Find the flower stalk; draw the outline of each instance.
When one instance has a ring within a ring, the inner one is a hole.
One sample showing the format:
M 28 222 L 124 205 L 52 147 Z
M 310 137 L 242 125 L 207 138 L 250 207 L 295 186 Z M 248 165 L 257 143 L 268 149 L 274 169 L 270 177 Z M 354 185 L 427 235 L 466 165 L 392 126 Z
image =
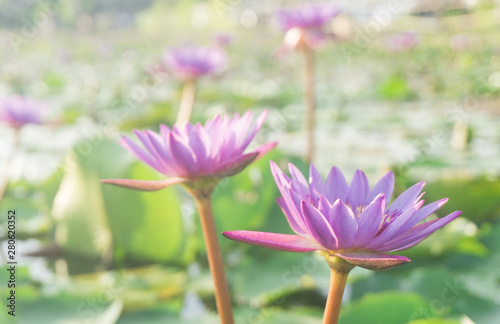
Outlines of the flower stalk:
M 182 96 L 179 110 L 176 122 L 175 124 L 182 126 L 190 121 L 191 116 L 195 98 L 196 90 L 196 81 L 193 79 L 189 79 L 184 82 L 182 93 Z
M 331 275 L 328 295 L 322 324 L 337 324 L 341 307 L 342 299 L 349 272 L 355 267 L 337 256 L 330 255 L 325 257 L 331 269 Z
M 198 209 L 206 248 L 208 261 L 215 289 L 215 296 L 217 308 L 220 318 L 222 324 L 234 324 L 233 314 L 230 295 L 225 274 L 222 256 L 217 236 L 217 231 L 215 225 L 211 203 L 211 194 L 212 190 L 200 189 L 190 189 L 190 193 L 194 198 Z
M 306 161 L 309 165 L 313 161 L 315 150 L 314 136 L 315 120 L 315 104 L 314 81 L 314 53 L 312 48 L 308 46 L 304 45 L 301 47 L 304 59 L 304 99 L 306 107 L 306 132 L 307 142 Z

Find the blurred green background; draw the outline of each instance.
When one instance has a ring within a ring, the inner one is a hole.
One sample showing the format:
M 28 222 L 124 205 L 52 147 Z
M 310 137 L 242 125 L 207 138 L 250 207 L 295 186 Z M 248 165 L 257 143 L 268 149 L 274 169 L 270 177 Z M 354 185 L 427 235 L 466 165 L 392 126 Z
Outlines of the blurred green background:
M 271 13 L 285 5 L 295 5 L 303 2 L 224 0 L 200 1 L 70 1 L 24 1 L 0 0 L 0 94 L 22 94 L 47 102 L 51 108 L 50 125 L 25 127 L 0 214 L 14 207 L 18 213 L 18 250 L 22 254 L 17 270 L 17 316 L 8 316 L 6 307 L 0 313 L 0 323 L 99 323 L 218 323 L 204 246 L 194 205 L 184 190 L 176 186 L 153 194 L 100 185 L 101 178 L 160 179 L 159 175 L 118 145 L 119 134 L 129 134 L 132 128 L 157 130 L 159 123 L 173 124 L 180 100 L 181 84 L 169 76 L 152 77 L 147 71 L 158 64 L 165 48 L 186 43 L 211 45 L 217 35 L 230 35 L 228 68 L 222 77 L 200 81 L 193 119 L 198 122 L 222 113 L 269 110 L 269 117 L 253 145 L 278 139 L 279 147 L 240 174 L 221 183 L 214 195 L 214 211 L 219 231 L 240 229 L 292 233 L 274 199 L 279 195 L 269 170 L 269 159 L 285 167 L 290 160 L 307 173 L 301 156 L 305 150 L 302 95 L 302 60 L 296 52 L 279 58 L 273 55 L 282 42 L 283 33 L 274 25 Z M 396 14 L 390 14 L 388 1 L 339 1 L 344 12 L 328 28 L 337 38 L 317 53 L 316 83 L 317 99 L 317 165 L 325 177 L 332 165 L 337 165 L 350 177 L 356 168 L 364 169 L 372 182 L 389 169 L 396 171 L 396 194 L 418 181 L 427 180 L 425 199 L 429 202 L 448 196 L 450 200 L 437 214 L 441 217 L 454 210 L 463 210 L 462 216 L 414 248 L 400 253 L 412 259 L 412 263 L 383 273 L 354 269 L 348 281 L 340 322 L 345 324 L 384 323 L 441 324 L 500 324 L 500 12 L 498 1 L 481 0 L 460 2 L 409 2 Z M 220 237 L 238 323 L 320 323 L 328 286 L 329 268 L 318 255 L 275 252 L 230 241 Z M 391 38 L 409 30 L 419 39 L 413 49 L 394 52 L 387 48 Z M 4 125 L 0 126 L 0 168 L 12 147 L 13 131 Z M 0 300 L 7 298 L 7 271 L 0 272 Z M 6 217 L 0 217 L 2 252 L 6 251 Z

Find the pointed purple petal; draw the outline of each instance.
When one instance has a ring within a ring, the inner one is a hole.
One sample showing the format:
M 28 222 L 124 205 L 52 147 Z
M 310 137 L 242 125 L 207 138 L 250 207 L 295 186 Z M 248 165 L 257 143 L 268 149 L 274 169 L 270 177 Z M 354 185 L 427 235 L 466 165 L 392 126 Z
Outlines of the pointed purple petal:
M 293 231 L 299 235 L 308 235 L 307 231 L 304 229 L 305 227 L 302 220 L 302 216 L 297 212 L 295 208 L 291 209 L 290 208 L 283 197 L 278 197 L 276 200 L 278 204 L 281 208 L 289 224 Z
M 179 177 L 170 178 L 165 180 L 143 180 L 121 179 L 105 179 L 101 180 L 101 183 L 111 184 L 117 186 L 132 189 L 144 191 L 154 191 L 158 190 L 163 189 L 174 184 L 190 181 L 188 179 Z
M 271 150 L 276 147 L 277 143 L 278 142 L 272 142 L 261 145 L 254 151 L 259 153 L 255 159 L 256 160 L 260 159 L 260 158 L 266 154 Z
M 459 211 L 456 211 L 446 216 L 435 220 L 434 220 L 423 223 L 415 226 L 405 232 L 377 250 L 392 251 L 397 251 L 401 250 L 406 249 L 415 245 L 437 230 L 450 222 L 459 216 L 463 212 Z
M 165 171 L 160 163 L 156 159 L 156 158 L 146 151 L 135 142 L 127 137 L 122 135 L 122 141 L 119 142 L 123 147 L 131 152 L 138 158 L 159 172 L 164 173 Z
M 362 247 L 369 243 L 375 236 L 382 222 L 386 203 L 385 202 L 385 197 L 384 193 L 380 193 L 363 211 L 357 219 L 358 227 L 355 237 L 355 247 Z
M 444 198 L 440 200 L 427 205 L 422 207 L 405 225 L 401 230 L 405 231 L 424 220 L 426 218 L 444 205 L 448 200 L 448 198 Z
M 228 177 L 237 174 L 246 168 L 250 164 L 255 160 L 258 155 L 257 151 L 252 153 L 250 153 L 238 156 L 228 161 L 222 165 L 216 168 L 210 172 L 210 175 L 218 177 Z
M 289 163 L 289 169 L 292 179 L 292 188 L 298 192 L 303 196 L 309 195 L 310 193 L 309 189 L 309 185 L 303 175 L 297 167 L 291 163 Z
M 315 200 L 319 199 L 319 196 L 322 195 L 326 194 L 326 186 L 321 176 L 314 165 L 311 162 L 310 166 L 309 175 L 309 183 L 310 191 L 314 199 Z
M 345 201 L 347 196 L 348 186 L 347 182 L 344 176 L 340 170 L 336 167 L 332 167 L 332 168 L 326 179 L 326 197 L 330 202 L 334 202 L 338 199 Z
M 307 252 L 324 249 L 320 245 L 310 238 L 296 235 L 282 234 L 264 232 L 246 231 L 232 231 L 221 233 L 227 238 L 236 241 L 254 245 L 276 250 L 290 252 Z
M 345 201 L 349 206 L 351 206 L 353 211 L 356 212 L 358 208 L 365 205 L 369 191 L 369 185 L 368 180 L 364 172 L 358 169 L 355 172 L 352 180 L 348 190 L 347 197 Z
M 334 204 L 332 208 L 330 217 L 332 221 L 331 225 L 336 237 L 338 240 L 338 249 L 348 249 L 352 247 L 355 243 L 355 236 L 358 227 L 356 219 L 351 209 L 345 203 L 338 199 Z
M 210 139 L 201 125 L 202 124 L 196 124 L 193 128 L 189 135 L 189 145 L 195 154 L 197 163 L 204 169 L 210 167 L 209 162 L 210 164 L 210 160 L 208 157 L 209 148 L 206 147 L 210 144 Z
M 309 232 L 314 239 L 325 248 L 331 250 L 336 250 L 338 247 L 338 241 L 333 230 L 331 226 L 323 215 L 315 208 L 308 203 L 302 200 L 301 209 L 305 220 L 309 228 Z
M 334 254 L 348 262 L 356 266 L 371 270 L 380 271 L 384 271 L 404 264 L 410 262 L 410 259 L 402 256 L 391 255 L 378 253 L 362 252 L 343 252 Z
M 391 214 L 394 212 L 398 211 L 402 212 L 411 206 L 416 202 L 417 198 L 424 186 L 426 182 L 419 182 L 411 187 L 405 191 L 394 200 L 387 210 L 387 214 Z
M 420 201 L 404 211 L 401 215 L 397 216 L 394 220 L 390 222 L 384 230 L 376 236 L 373 240 L 367 247 L 372 248 L 377 247 L 381 245 L 385 245 L 389 241 L 405 232 L 403 229 L 405 225 L 416 213 L 420 208 L 423 205 L 424 201 Z
M 179 174 L 179 176 L 194 176 L 199 171 L 199 167 L 196 163 L 196 157 L 194 153 L 189 146 L 186 145 L 182 140 L 179 135 L 171 132 L 168 141 L 169 147 L 173 157 L 175 158 L 176 165 L 182 168 L 182 174 Z
M 318 201 L 318 209 L 321 214 L 324 215 L 330 225 L 332 223 L 331 214 L 331 210 L 333 206 L 328 200 L 324 195 L 320 195 Z
M 367 199 L 367 202 L 372 202 L 375 197 L 381 193 L 385 194 L 386 202 L 386 206 L 384 207 L 387 207 L 392 196 L 393 191 L 394 187 L 394 173 L 391 171 L 389 171 L 377 182 L 370 192 Z
M 246 139 L 242 145 L 243 148 L 246 148 L 252 140 L 256 135 L 257 133 L 261 128 L 267 116 L 268 112 L 268 110 L 264 110 L 259 116 L 256 121 L 252 126 L 251 130 L 248 134 Z

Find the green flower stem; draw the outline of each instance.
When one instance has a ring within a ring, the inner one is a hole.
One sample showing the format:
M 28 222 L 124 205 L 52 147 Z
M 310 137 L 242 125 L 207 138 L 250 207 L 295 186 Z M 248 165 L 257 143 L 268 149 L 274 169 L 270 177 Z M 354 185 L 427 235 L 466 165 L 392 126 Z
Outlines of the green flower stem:
M 204 237 L 209 265 L 215 288 L 215 295 L 217 308 L 222 324 L 234 324 L 233 314 L 230 295 L 225 274 L 222 256 L 219 245 L 210 198 L 211 190 L 193 189 L 189 191 L 195 199 L 199 214 Z
M 325 256 L 331 268 L 331 274 L 329 290 L 322 324 L 337 324 L 341 307 L 342 299 L 348 275 L 354 266 L 348 263 L 342 259 L 333 255 Z
M 315 104 L 314 81 L 314 53 L 313 49 L 306 45 L 304 45 L 301 47 L 304 58 L 304 97 L 306 108 L 306 120 L 307 146 L 306 161 L 308 164 L 312 162 L 314 157 L 315 149 L 314 137 L 315 121 Z
M 20 130 L 19 128 L 15 128 L 13 146 L 9 156 L 8 156 L 6 165 L 2 179 L 3 181 L 4 182 L 0 184 L 0 203 L 2 200 L 8 185 L 10 173 L 14 159 L 20 145 Z
M 191 116 L 195 98 L 196 90 L 196 84 L 195 80 L 191 79 L 185 81 L 182 92 L 182 97 L 178 114 L 177 119 L 175 124 L 182 126 L 190 121 Z

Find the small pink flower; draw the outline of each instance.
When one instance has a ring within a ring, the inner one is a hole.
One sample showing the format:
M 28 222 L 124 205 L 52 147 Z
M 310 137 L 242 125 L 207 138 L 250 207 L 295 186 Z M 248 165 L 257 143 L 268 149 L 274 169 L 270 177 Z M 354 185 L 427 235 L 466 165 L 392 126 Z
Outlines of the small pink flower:
M 27 124 L 39 124 L 43 123 L 43 118 L 46 111 L 46 105 L 42 103 L 29 98 L 24 97 L 18 95 L 0 98 L 0 120 L 1 120 L 7 123 L 12 127 L 18 129 Z
M 278 250 L 293 252 L 323 251 L 326 255 L 340 257 L 352 265 L 374 270 L 385 270 L 411 261 L 405 257 L 385 253 L 402 250 L 413 246 L 460 215 L 459 211 L 454 212 L 445 217 L 420 223 L 447 202 L 447 198 L 423 206 L 424 201 L 420 199 L 424 182 L 417 183 L 402 194 L 389 204 L 394 185 L 394 176 L 392 172 L 386 173 L 370 191 L 366 175 L 360 170 L 356 171 L 349 186 L 339 169 L 333 166 L 325 183 L 312 163 L 308 182 L 294 165 L 290 164 L 291 179 L 272 161 L 271 169 L 282 196 L 277 201 L 296 235 L 246 231 L 223 232 L 223 235 L 233 240 Z
M 336 16 L 340 13 L 339 7 L 332 5 L 310 5 L 303 7 L 294 9 L 277 11 L 276 16 L 277 20 L 280 25 L 286 32 L 284 41 L 282 46 L 281 51 L 286 51 L 306 46 L 310 47 L 315 49 L 322 45 L 326 37 L 324 30 L 325 25 L 331 21 Z
M 163 55 L 163 62 L 168 72 L 172 73 L 177 77 L 183 80 L 197 79 L 203 76 L 214 75 L 221 72 L 227 62 L 227 57 L 224 49 L 217 47 L 206 47 L 182 46 L 180 47 L 171 49 Z
M 206 121 L 204 125 L 187 123 L 183 126 L 174 125 L 172 129 L 165 125 L 160 125 L 160 134 L 149 130 L 144 131 L 134 130 L 141 143 L 141 145 L 123 135 L 122 145 L 144 162 L 159 172 L 169 177 L 167 180 L 155 181 L 116 179 L 103 180 L 103 182 L 140 190 L 159 190 L 172 184 L 185 182 L 192 183 L 199 181 L 211 180 L 216 183 L 221 178 L 234 175 L 240 172 L 248 165 L 268 152 L 275 146 L 276 142 L 264 144 L 251 152 L 245 154 L 245 150 L 262 126 L 267 114 L 267 110 L 257 118 L 256 122 L 252 122 L 253 112 L 248 112 L 241 117 L 236 113 L 234 117 L 224 116 L 218 116 L 213 119 Z
M 413 32 L 403 32 L 396 35 L 391 36 L 386 38 L 385 42 L 388 49 L 393 52 L 403 52 L 412 50 L 420 42 L 420 38 L 418 34 Z

